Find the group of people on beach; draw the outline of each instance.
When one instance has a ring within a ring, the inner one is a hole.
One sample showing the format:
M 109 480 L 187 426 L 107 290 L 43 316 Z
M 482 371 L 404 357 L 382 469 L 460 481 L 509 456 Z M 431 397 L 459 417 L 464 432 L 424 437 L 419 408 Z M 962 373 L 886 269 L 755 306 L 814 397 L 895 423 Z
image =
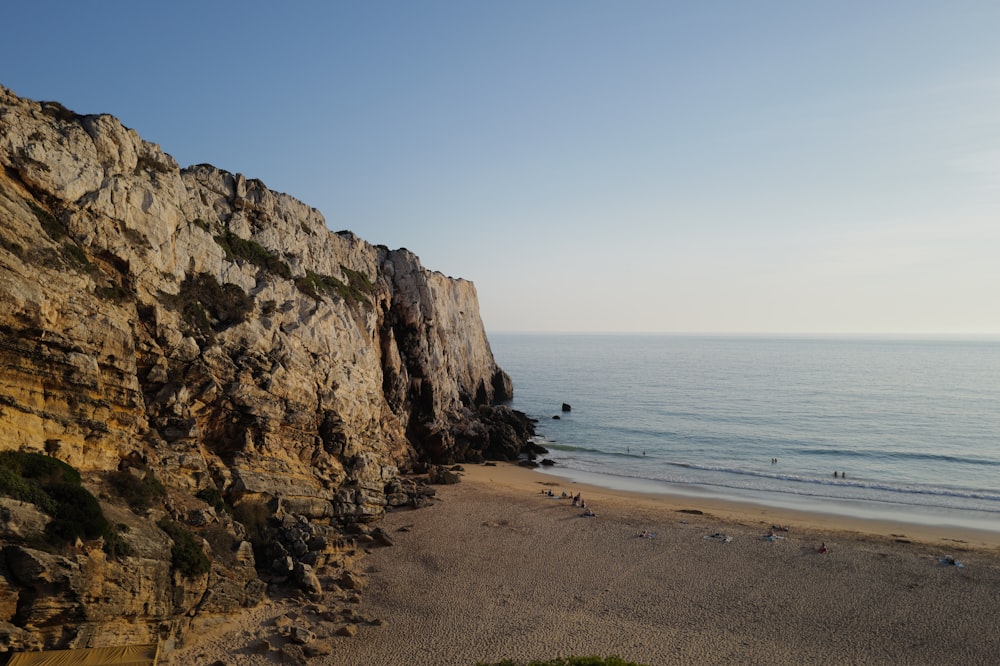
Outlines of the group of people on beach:
M 572 506 L 585 509 L 580 517 L 596 517 L 596 513 L 589 507 L 583 499 L 581 493 L 572 496 L 563 490 L 558 497 L 560 499 L 571 499 Z M 772 525 L 763 538 L 773 542 L 785 538 L 784 536 L 777 534 L 777 532 L 789 532 L 789 527 L 782 525 Z M 641 538 L 655 538 L 656 533 L 644 530 L 637 535 Z M 558 498 L 551 489 L 541 489 L 541 494 L 551 498 Z M 829 551 L 824 541 L 815 551 L 820 554 L 827 554 Z M 711 536 L 711 538 L 722 536 L 727 542 L 732 538 L 727 536 L 719 534 Z
M 581 516 L 586 517 L 594 517 L 597 515 L 587 506 L 586 502 L 582 498 L 581 494 L 578 493 L 572 497 L 572 504 L 575 508 L 577 506 L 585 510 Z M 563 492 L 564 497 L 570 497 L 567 493 Z
M 574 496 L 569 495 L 566 491 L 562 491 L 560 499 L 572 499 L 572 506 L 583 508 L 584 512 L 580 515 L 583 517 L 596 517 L 596 513 L 592 509 L 587 506 L 580 493 L 578 493 Z M 548 497 L 557 497 L 551 489 L 546 490 L 544 489 L 540 492 Z

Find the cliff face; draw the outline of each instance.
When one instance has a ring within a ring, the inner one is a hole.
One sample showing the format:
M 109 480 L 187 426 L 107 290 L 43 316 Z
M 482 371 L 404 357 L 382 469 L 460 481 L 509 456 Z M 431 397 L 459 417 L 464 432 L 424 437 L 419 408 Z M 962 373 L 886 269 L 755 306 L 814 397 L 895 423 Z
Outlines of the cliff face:
M 318 211 L 255 180 L 202 165 L 181 169 L 169 155 L 108 115 L 79 116 L 56 103 L 27 101 L 0 86 L 0 449 L 45 452 L 77 468 L 99 494 L 104 473 L 121 470 L 153 475 L 170 491 L 161 510 L 175 519 L 191 514 L 195 493 L 218 493 L 232 506 L 254 502 L 267 506 L 274 523 L 291 515 L 321 525 L 341 526 L 376 519 L 388 505 L 408 501 L 396 477 L 419 462 L 447 463 L 516 456 L 526 435 L 524 419 L 495 404 L 511 397 L 511 380 L 495 363 L 481 323 L 474 284 L 426 270 L 411 252 L 369 245 L 349 232 L 330 233 Z M 46 622 L 26 599 L 41 596 L 23 562 L 44 556 L 7 545 L 0 581 L 22 597 L 11 609 L 0 603 L 0 622 L 34 629 Z M 133 611 L 128 632 L 138 635 L 154 620 L 199 608 L 212 584 L 208 579 L 196 584 L 176 582 L 160 612 Z M 242 586 L 228 605 L 252 603 L 261 594 L 251 555 L 225 570 Z M 239 538 L 242 527 L 218 515 L 211 519 Z M 47 645 L 73 643 L 64 636 L 40 632 Z M 145 549 L 153 551 L 169 541 L 151 532 Z M 75 566 L 89 566 L 90 559 L 78 553 Z M 17 531 L 0 531 L 9 543 Z

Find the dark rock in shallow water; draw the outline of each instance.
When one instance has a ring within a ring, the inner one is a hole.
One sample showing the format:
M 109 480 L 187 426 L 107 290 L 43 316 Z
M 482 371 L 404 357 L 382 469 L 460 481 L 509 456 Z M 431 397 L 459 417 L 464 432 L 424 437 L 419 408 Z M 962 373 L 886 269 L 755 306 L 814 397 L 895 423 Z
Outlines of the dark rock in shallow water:
M 554 420 L 559 420 L 562 418 L 558 415 L 555 415 L 551 418 Z
M 561 411 L 564 412 L 570 412 L 572 408 L 570 407 L 572 406 L 567 403 L 562 403 Z
M 548 454 L 548 450 L 544 447 L 532 441 L 528 441 L 521 450 L 530 454 L 543 455 Z
M 522 460 L 517 464 L 524 467 L 535 468 L 539 466 L 539 464 L 532 460 Z
M 554 461 L 550 459 L 546 458 L 542 460 L 540 464 L 544 466 L 553 466 L 557 463 Z

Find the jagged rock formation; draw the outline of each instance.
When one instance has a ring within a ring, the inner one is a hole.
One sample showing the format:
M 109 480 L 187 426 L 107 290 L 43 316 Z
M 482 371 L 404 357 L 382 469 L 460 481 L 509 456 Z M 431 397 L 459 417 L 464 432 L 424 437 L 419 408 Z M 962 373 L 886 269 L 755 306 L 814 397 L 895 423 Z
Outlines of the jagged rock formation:
M 0 536 L 6 544 L 0 564 L 0 645 L 92 645 L 115 637 L 139 640 L 176 635 L 190 616 L 255 603 L 264 591 L 253 566 L 315 588 L 314 569 L 337 567 L 354 542 L 342 529 L 379 518 L 386 506 L 414 500 L 399 476 L 419 462 L 440 464 L 517 456 L 532 427 L 524 416 L 497 404 L 512 397 L 511 380 L 495 363 L 484 333 L 473 283 L 427 271 L 412 253 L 368 244 L 349 232 L 330 233 L 320 212 L 255 180 L 204 165 L 180 169 L 172 157 L 109 115 L 78 115 L 53 102 L 36 103 L 0 89 L 0 450 L 43 451 L 83 471 L 86 483 L 128 530 L 122 535 L 136 553 L 120 562 L 85 544 L 70 553 L 44 553 L 24 541 L 32 510 L 8 499 L 0 509 Z M 162 515 L 185 522 L 201 536 L 214 529 L 232 542 L 213 558 L 211 573 L 189 579 L 170 571 L 170 538 L 153 523 Z M 279 564 L 255 562 L 246 527 L 209 507 L 196 496 L 220 495 L 230 507 L 266 507 L 270 535 L 302 531 L 303 540 L 256 549 Z M 168 489 L 165 499 L 141 516 L 122 508 L 104 484 L 109 471 L 151 474 Z

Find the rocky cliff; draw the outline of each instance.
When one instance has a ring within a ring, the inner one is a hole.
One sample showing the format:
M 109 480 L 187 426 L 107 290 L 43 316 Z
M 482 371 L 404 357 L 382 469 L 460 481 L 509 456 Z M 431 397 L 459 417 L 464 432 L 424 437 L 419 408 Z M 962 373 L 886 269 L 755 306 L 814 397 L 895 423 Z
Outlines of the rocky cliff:
M 288 580 L 316 593 L 343 574 L 357 537 L 389 507 L 414 502 L 426 493 L 402 476 L 420 465 L 516 457 L 531 430 L 525 417 L 497 404 L 512 397 L 512 382 L 494 361 L 481 321 L 474 284 L 425 269 L 411 252 L 367 244 L 350 232 L 330 233 L 320 212 L 255 180 L 204 165 L 180 169 L 172 157 L 109 115 L 78 115 L 57 103 L 28 101 L 0 88 L 0 451 L 33 452 L 56 458 L 77 469 L 125 544 L 109 556 L 106 542 L 41 546 L 37 538 L 50 518 L 28 502 L 0 498 L 0 598 L 0 648 L 91 646 L 122 640 L 170 639 L 197 617 L 258 602 L 267 582 Z M 210 571 L 186 572 L 170 559 L 181 540 L 166 524 L 181 525 L 210 557 Z M 129 478 L 149 492 L 140 502 L 123 491 Z

